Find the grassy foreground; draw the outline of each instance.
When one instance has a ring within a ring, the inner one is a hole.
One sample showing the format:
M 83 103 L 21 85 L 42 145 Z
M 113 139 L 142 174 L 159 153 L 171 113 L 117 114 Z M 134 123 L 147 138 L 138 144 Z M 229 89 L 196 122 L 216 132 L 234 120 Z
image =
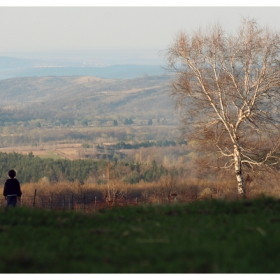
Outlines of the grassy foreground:
M 127 207 L 104 210 L 97 213 L 87 214 L 75 212 L 63 212 L 20 208 L 12 209 L 0 209 L 0 273 L 151 273 L 280 273 L 280 200 L 269 198 L 260 199 L 241 201 L 207 201 L 185 204 Z

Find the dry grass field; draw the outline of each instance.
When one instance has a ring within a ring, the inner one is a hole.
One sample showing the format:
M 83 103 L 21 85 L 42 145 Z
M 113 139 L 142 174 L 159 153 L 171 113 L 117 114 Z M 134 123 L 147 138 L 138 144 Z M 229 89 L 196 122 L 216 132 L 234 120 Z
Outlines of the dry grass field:
M 73 182 L 65 181 L 57 182 L 53 182 L 43 179 L 38 182 L 34 182 L 22 184 L 22 189 L 23 195 L 19 206 L 40 208 L 47 209 L 58 209 L 56 210 L 66 209 L 81 210 L 85 212 L 94 212 L 103 208 L 119 207 L 124 206 L 171 204 L 178 203 L 187 204 L 195 201 L 212 200 L 227 201 L 238 200 L 238 196 L 236 190 L 236 183 L 233 181 L 226 181 L 216 182 L 207 180 L 189 179 L 185 178 L 177 181 L 170 181 L 170 177 L 164 177 L 159 180 L 154 182 L 140 182 L 136 184 L 132 184 L 126 183 L 120 180 L 111 180 L 109 185 L 104 183 L 100 185 L 89 181 L 81 184 L 77 181 Z M 280 195 L 280 187 L 275 181 L 272 187 L 266 187 L 256 182 L 257 183 L 247 186 L 247 199 L 253 199 L 264 196 L 273 197 L 279 199 Z M 0 198 L 0 208 L 6 205 L 4 198 Z
M 39 148 L 34 146 L 14 146 L 10 147 L 0 148 L 0 152 L 9 153 L 15 152 L 18 153 L 27 155 L 32 151 L 33 155 L 38 156 L 44 158 L 48 157 L 51 158 L 63 158 L 72 160 L 78 158 L 78 151 L 81 147 L 81 143 L 69 143 L 67 144 L 47 144 L 43 145 Z

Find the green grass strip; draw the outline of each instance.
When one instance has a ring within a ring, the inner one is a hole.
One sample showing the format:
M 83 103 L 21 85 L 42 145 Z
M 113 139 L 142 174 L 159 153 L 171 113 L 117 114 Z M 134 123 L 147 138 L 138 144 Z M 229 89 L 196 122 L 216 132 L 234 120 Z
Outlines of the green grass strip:
M 187 204 L 179 204 L 114 208 L 93 213 L 87 214 L 81 212 L 53 211 L 22 208 L 8 209 L 0 208 L 0 273 L 280 273 L 280 201 L 272 198 L 260 198 L 255 200 L 225 201 L 206 201 Z

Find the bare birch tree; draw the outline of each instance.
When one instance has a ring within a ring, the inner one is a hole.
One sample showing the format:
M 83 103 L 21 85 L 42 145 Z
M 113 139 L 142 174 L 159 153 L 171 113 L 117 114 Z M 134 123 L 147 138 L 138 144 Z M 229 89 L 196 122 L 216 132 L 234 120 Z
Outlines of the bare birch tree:
M 175 78 L 172 82 L 171 93 L 175 100 L 176 107 L 180 110 L 181 122 L 185 129 L 185 137 L 195 137 L 206 142 L 211 141 L 212 148 L 224 159 L 222 168 L 233 168 L 236 177 L 238 194 L 245 197 L 244 166 L 254 169 L 254 166 L 275 166 L 278 162 L 277 152 L 280 143 L 279 137 L 280 73 L 280 43 L 279 34 L 267 28 L 260 28 L 255 20 L 249 19 L 243 19 L 240 27 L 235 34 L 226 33 L 219 24 L 213 25 L 204 32 L 200 30 L 191 34 L 180 32 L 174 43 L 167 51 L 168 69 L 175 72 Z

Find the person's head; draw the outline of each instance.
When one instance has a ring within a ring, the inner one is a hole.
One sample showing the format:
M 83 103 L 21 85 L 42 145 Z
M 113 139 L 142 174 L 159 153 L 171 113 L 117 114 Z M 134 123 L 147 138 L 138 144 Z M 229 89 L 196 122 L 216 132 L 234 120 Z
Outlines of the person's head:
M 16 175 L 16 171 L 15 170 L 11 170 L 8 172 L 8 176 L 11 178 L 14 178 Z

